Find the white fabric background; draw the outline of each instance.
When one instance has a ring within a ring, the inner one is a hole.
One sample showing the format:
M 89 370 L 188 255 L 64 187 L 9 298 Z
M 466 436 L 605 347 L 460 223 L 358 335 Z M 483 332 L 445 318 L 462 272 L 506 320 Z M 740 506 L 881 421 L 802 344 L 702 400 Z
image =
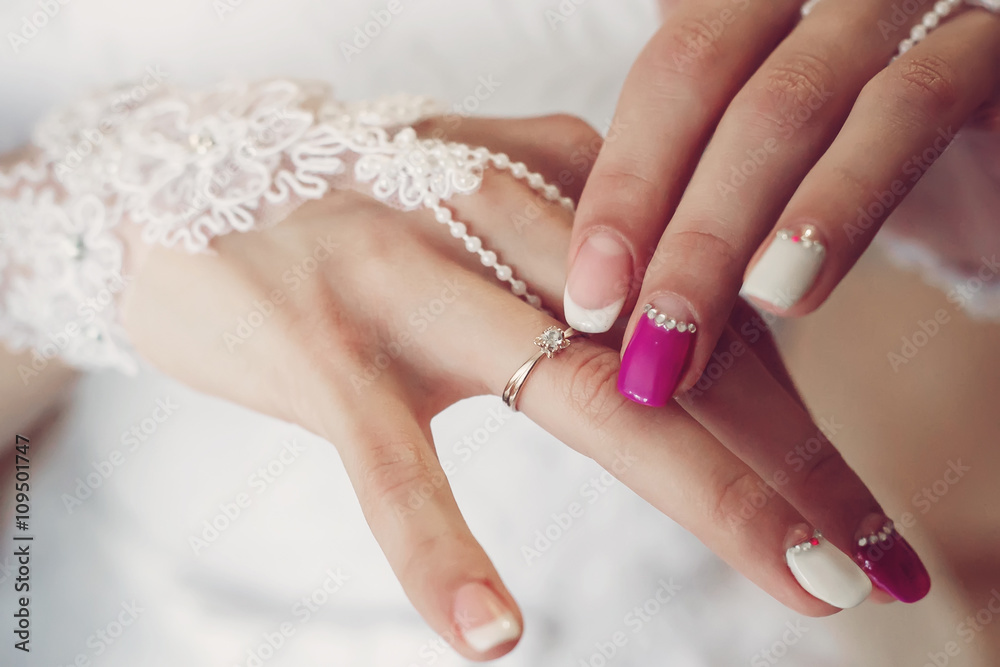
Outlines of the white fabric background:
M 98 373 L 83 380 L 48 449 L 34 459 L 34 643 L 30 657 L 13 651 L 5 638 L 0 659 L 3 665 L 63 666 L 82 655 L 99 667 L 210 667 L 247 665 L 247 651 L 288 620 L 296 634 L 263 665 L 404 667 L 465 664 L 449 650 L 437 651 L 433 634 L 411 608 L 368 531 L 333 446 L 301 430 L 195 393 L 148 369 L 137 378 Z M 554 31 L 545 18 L 558 2 L 519 1 L 402 0 L 404 10 L 351 64 L 338 47 L 385 2 L 377 0 L 246 0 L 220 20 L 211 0 L 73 0 L 16 55 L 5 36 L 38 9 L 35 0 L 6 0 L 0 14 L 0 150 L 25 142 L 32 123 L 46 110 L 94 87 L 140 76 L 147 66 L 160 66 L 175 84 L 209 83 L 223 77 L 294 76 L 331 79 L 345 98 L 403 90 L 455 101 L 470 95 L 483 75 L 502 84 L 477 112 L 525 115 L 569 110 L 605 127 L 626 69 L 658 21 L 653 4 L 636 0 L 586 0 Z M 522 646 L 499 665 L 601 665 L 595 644 L 624 629 L 630 641 L 608 665 L 773 665 L 759 655 L 797 622 L 804 633 L 779 661 L 784 665 L 840 665 L 821 620 L 799 618 L 730 570 L 687 533 L 615 482 L 540 560 L 527 565 L 520 549 L 573 500 L 583 500 L 580 487 L 601 471 L 520 416 L 513 416 L 467 461 L 454 447 L 465 437 L 477 437 L 500 400 L 485 397 L 462 403 L 435 419 L 434 432 L 442 457 L 457 463 L 452 482 L 470 524 L 524 609 L 527 626 Z M 187 542 L 226 503 L 245 491 L 253 499 L 250 507 L 203 552 L 196 556 Z M 322 585 L 327 568 L 340 569 L 351 579 L 305 624 L 291 612 L 296 601 Z M 126 459 L 80 507 L 69 513 L 61 499 L 117 448 Z M 681 585 L 681 592 L 637 633 L 624 616 L 656 593 L 661 578 Z M 121 441 L 124 433 L 151 415 L 158 399 L 169 399 L 181 407 L 132 453 Z M 307 449 L 261 492 L 248 478 L 275 458 L 290 437 Z M 116 619 L 122 604 L 134 600 L 144 611 L 106 652 L 90 636 Z M 4 538 L 0 576 L 6 627 L 11 593 L 9 541 Z

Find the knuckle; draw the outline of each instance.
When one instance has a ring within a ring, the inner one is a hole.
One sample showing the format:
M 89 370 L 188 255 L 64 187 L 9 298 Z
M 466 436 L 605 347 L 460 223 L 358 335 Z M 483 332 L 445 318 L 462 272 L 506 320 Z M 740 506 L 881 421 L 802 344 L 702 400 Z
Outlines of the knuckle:
M 801 52 L 763 71 L 761 83 L 747 88 L 742 102 L 750 112 L 751 117 L 756 118 L 768 130 L 780 132 L 790 127 L 799 127 L 811 119 L 824 102 L 832 95 L 831 91 L 835 86 L 835 72 L 823 58 Z
M 572 114 L 564 113 L 558 113 L 548 117 L 559 136 L 570 146 L 574 148 L 589 146 L 596 141 L 601 142 L 600 134 L 585 120 Z
M 616 390 L 615 381 L 620 363 L 618 354 L 612 350 L 585 346 L 586 351 L 581 350 L 575 366 L 572 370 L 569 382 L 564 384 L 567 399 L 577 408 L 579 413 L 585 415 L 594 428 L 604 428 L 620 410 L 627 400 Z
M 760 513 L 772 496 L 763 492 L 761 487 L 762 481 L 752 470 L 745 468 L 720 486 L 711 507 L 710 518 L 716 525 L 725 526 L 732 530 L 738 529 L 751 521 Z
M 807 466 L 802 470 L 801 487 L 808 489 L 835 489 L 840 487 L 843 479 L 851 473 L 851 469 L 839 451 L 827 440 L 823 437 L 823 447 L 809 461 Z
M 420 444 L 404 439 L 382 441 L 369 446 L 362 485 L 371 499 L 390 504 L 405 503 L 414 491 L 422 497 L 428 494 L 432 495 L 435 491 L 431 473 Z
M 723 58 L 723 53 L 718 43 L 719 31 L 706 16 L 678 16 L 670 21 L 652 43 L 650 64 L 669 79 L 676 75 L 680 75 L 686 78 L 696 79 L 716 73 Z
M 707 229 L 690 229 L 676 232 L 670 237 L 670 243 L 660 244 L 650 264 L 650 269 L 668 265 L 672 260 L 682 259 L 685 264 L 693 266 L 704 266 L 706 262 L 712 267 L 731 267 L 740 265 L 742 254 L 734 243 L 715 230 Z
M 894 70 L 890 69 L 883 73 L 885 89 L 893 108 L 911 109 L 922 117 L 938 117 L 945 114 L 959 104 L 961 98 L 955 69 L 943 58 L 931 55 L 908 58 Z
M 606 211 L 609 219 L 630 219 L 646 210 L 646 202 L 655 197 L 661 189 L 653 180 L 642 174 L 638 165 L 626 158 L 618 158 L 615 165 L 607 165 L 603 168 L 598 167 L 590 179 L 596 181 L 596 190 L 607 194 L 604 203 L 610 210 Z

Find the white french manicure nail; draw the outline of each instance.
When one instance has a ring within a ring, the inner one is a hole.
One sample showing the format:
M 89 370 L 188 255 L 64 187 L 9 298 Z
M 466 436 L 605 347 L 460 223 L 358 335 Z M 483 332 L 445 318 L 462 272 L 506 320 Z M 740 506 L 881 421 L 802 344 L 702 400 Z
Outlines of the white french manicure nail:
M 567 288 L 564 294 L 564 311 L 566 322 L 576 330 L 588 333 L 599 333 L 607 331 L 613 326 L 624 305 L 625 299 L 621 298 L 605 307 L 597 309 L 587 309 L 580 306 L 573 300 Z
M 802 231 L 780 230 L 745 280 L 741 293 L 784 309 L 793 307 L 812 286 L 825 258 L 825 247 L 816 239 L 814 227 L 807 227 Z
M 569 271 L 564 296 L 564 313 L 567 323 L 576 330 L 588 333 L 599 333 L 607 331 L 613 326 L 623 307 L 628 294 L 632 262 L 630 254 L 619 238 L 610 232 L 600 231 L 590 235 L 581 247 Z
M 521 634 L 521 626 L 516 616 L 507 608 L 490 588 L 479 582 L 471 582 L 460 588 L 456 595 L 454 614 L 454 620 L 460 629 L 465 642 L 478 653 L 487 653 L 500 646 L 517 639 Z
M 518 638 L 521 633 L 519 625 L 512 615 L 492 621 L 486 625 L 464 631 L 464 639 L 476 652 L 485 653 L 496 647 Z
M 854 607 L 862 603 L 872 591 L 872 585 L 868 576 L 854 563 L 852 559 L 829 542 L 817 530 L 811 538 L 793 546 L 786 551 L 786 562 L 791 572 L 803 589 L 811 595 L 831 605 L 844 609 Z

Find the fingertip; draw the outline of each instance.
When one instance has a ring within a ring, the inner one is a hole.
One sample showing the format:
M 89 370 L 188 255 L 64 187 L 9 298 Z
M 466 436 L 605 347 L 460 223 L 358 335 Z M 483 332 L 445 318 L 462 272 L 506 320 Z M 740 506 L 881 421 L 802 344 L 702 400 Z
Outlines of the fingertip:
M 485 660 L 497 658 L 511 651 L 517 645 L 522 633 L 522 619 L 517 609 L 503 600 L 487 582 L 475 581 L 464 584 L 455 594 L 453 613 L 453 625 L 456 633 L 472 651 L 478 659 Z
M 564 294 L 564 313 L 568 324 L 576 330 L 587 333 L 602 333 L 610 330 L 619 316 L 629 294 L 633 262 L 632 254 L 620 236 L 606 229 L 597 229 L 586 237 L 571 263 Z

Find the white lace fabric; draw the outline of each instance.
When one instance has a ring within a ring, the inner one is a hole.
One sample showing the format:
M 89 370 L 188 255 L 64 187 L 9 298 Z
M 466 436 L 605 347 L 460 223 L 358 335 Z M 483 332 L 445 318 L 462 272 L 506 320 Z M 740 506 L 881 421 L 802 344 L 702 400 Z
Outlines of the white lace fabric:
M 43 361 L 57 355 L 72 366 L 114 367 L 129 373 L 137 369 L 132 351 L 118 322 L 115 298 L 130 281 L 128 257 L 121 239 L 124 225 L 139 225 L 143 242 L 209 253 L 212 238 L 279 222 L 303 201 L 320 198 L 333 187 L 367 188 L 372 197 L 403 210 L 426 207 L 514 292 L 538 308 L 540 300 L 444 206 L 452 194 L 478 191 L 487 167 L 505 169 L 550 200 L 571 208 L 572 202 L 521 163 L 482 148 L 417 137 L 412 125 L 443 110 L 428 98 L 398 95 L 360 103 L 338 102 L 326 85 L 274 79 L 253 84 L 226 83 L 204 92 L 159 88 L 137 105 L 124 104 L 121 88 L 83 100 L 42 120 L 36 127 L 27 157 L 0 175 L 0 338 L 14 351 L 30 349 Z

